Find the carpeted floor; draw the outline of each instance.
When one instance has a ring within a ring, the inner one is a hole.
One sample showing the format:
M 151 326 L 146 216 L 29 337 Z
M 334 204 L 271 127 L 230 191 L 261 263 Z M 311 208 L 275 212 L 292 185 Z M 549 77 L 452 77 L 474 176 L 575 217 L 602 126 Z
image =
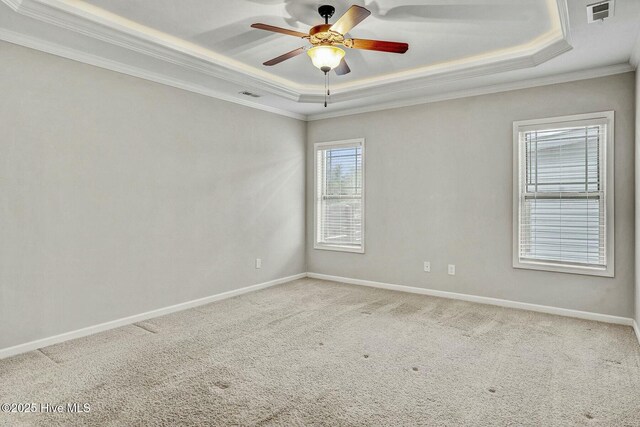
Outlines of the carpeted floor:
M 0 402 L 65 404 L 71 402 L 90 403 L 90 412 L 82 414 L 30 414 L 0 413 L 1 425 L 98 425 L 102 426 L 177 425 L 477 426 L 640 426 L 640 349 L 631 328 L 523 311 L 302 278 L 294 282 L 35 351 L 0 362 Z

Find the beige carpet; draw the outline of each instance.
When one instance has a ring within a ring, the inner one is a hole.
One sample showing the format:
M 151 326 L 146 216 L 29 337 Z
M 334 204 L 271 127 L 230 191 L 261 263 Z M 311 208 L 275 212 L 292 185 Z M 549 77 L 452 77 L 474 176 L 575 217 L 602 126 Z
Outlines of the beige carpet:
M 640 426 L 640 349 L 631 328 L 496 307 L 307 279 L 302 280 L 58 345 L 0 361 L 0 402 L 89 403 L 91 411 L 83 414 L 0 414 L 1 425 L 103 425 L 107 426 L 182 425 L 473 426 Z

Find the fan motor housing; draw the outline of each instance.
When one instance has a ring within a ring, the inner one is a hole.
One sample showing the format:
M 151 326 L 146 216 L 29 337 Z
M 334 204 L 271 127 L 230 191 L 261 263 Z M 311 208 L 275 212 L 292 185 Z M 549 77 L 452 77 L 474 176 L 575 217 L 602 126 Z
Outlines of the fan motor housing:
M 339 33 L 330 30 L 332 24 L 323 24 L 312 27 L 309 32 L 309 40 L 312 45 L 324 45 L 343 44 L 345 40 L 343 35 Z

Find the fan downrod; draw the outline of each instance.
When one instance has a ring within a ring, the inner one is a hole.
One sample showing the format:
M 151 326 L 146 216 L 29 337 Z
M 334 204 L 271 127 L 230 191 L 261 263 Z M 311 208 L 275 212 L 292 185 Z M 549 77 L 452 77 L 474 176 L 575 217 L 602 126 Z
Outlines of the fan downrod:
M 328 24 L 329 19 L 333 16 L 335 12 L 335 8 L 333 6 L 329 5 L 323 5 L 318 8 L 319 15 L 320 14 L 325 20 L 325 24 Z

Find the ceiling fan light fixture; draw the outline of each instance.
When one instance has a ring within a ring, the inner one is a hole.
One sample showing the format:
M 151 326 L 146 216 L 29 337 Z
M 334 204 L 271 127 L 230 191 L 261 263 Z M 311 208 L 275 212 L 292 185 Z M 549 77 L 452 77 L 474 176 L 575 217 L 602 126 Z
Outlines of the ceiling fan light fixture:
M 320 46 L 316 46 L 308 50 L 307 52 L 312 61 L 313 65 L 325 73 L 339 66 L 342 60 L 345 55 L 345 51 L 337 47 L 328 45 L 322 45 Z

